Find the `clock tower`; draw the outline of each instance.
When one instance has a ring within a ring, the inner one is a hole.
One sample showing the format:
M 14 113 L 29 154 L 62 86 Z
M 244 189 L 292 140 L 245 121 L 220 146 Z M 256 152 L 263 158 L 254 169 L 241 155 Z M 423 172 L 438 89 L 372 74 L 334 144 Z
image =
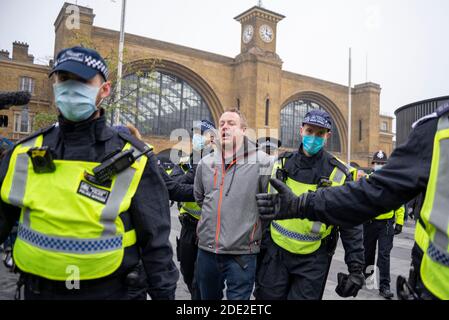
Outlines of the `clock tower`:
M 277 23 L 283 19 L 283 15 L 267 10 L 259 5 L 251 8 L 234 18 L 241 23 L 241 52 L 235 57 L 234 89 L 237 105 L 247 117 L 249 127 L 258 131 L 258 135 L 263 134 L 277 138 L 279 125 L 280 99 L 282 76 L 282 61 L 276 52 L 277 30 Z
M 276 35 L 277 23 L 282 20 L 284 16 L 266 9 L 259 6 L 255 6 L 235 17 L 234 19 L 240 22 L 242 27 L 241 30 L 241 53 L 244 53 L 255 47 L 267 52 L 276 53 Z

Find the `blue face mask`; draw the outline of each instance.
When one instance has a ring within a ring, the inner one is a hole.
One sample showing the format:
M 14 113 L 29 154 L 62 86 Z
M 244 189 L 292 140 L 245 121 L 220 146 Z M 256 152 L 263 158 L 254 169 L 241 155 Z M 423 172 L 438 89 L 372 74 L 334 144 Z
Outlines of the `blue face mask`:
M 305 135 L 304 135 L 302 141 L 303 139 L 303 147 L 306 152 L 311 155 L 315 155 L 316 154 L 322 149 L 324 145 L 326 140 L 324 138 L 320 137 Z
M 85 84 L 75 80 L 67 80 L 53 85 L 56 105 L 65 119 L 74 122 L 79 122 L 87 119 L 97 110 L 96 103 L 96 98 L 99 91 L 99 88 Z
M 194 150 L 199 151 L 203 150 L 205 148 L 206 138 L 203 136 L 198 134 L 194 134 L 192 140 L 192 146 Z

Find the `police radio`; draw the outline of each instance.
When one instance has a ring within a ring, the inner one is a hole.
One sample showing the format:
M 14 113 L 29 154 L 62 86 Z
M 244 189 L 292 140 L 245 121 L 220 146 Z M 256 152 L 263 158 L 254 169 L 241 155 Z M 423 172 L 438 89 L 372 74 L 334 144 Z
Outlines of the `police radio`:
M 333 186 L 332 185 L 332 181 L 329 180 L 328 177 L 321 177 L 317 186 L 317 189 L 321 188 L 325 188 Z
M 30 158 L 32 162 L 34 172 L 39 173 L 50 173 L 55 171 L 56 169 L 53 159 L 52 151 L 47 145 L 42 147 L 35 147 L 28 149 L 27 153 Z
M 98 166 L 93 169 L 93 173 L 96 180 L 101 184 L 107 183 L 114 176 L 128 168 L 139 158 L 144 155 L 152 151 L 152 148 L 149 148 L 135 156 L 133 155 L 134 149 L 131 149 L 120 152 L 108 159 L 103 162 Z
M 285 183 L 287 181 L 288 177 L 288 173 L 285 169 L 281 168 L 278 168 L 276 171 L 276 179 L 280 180 Z

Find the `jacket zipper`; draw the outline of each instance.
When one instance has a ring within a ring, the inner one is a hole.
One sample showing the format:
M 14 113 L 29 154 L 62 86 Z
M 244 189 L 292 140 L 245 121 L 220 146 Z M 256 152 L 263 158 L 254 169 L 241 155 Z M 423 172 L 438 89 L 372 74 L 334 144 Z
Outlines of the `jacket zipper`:
M 214 178 L 214 188 L 216 188 L 217 179 L 217 175 L 218 171 L 217 167 L 215 167 Z
M 221 220 L 221 213 L 222 195 L 224 180 L 225 173 L 223 165 L 222 167 L 222 174 L 219 193 L 219 198 L 217 214 L 217 222 L 215 240 L 215 253 L 218 253 L 218 242 L 220 230 L 221 223 L 220 218 Z
M 218 243 L 220 231 L 221 223 L 221 212 L 222 198 L 224 182 L 225 175 L 228 170 L 236 163 L 236 160 L 233 160 L 230 165 L 225 171 L 224 166 L 224 162 L 223 160 L 222 167 L 222 174 L 219 193 L 219 198 L 217 214 L 217 222 L 215 240 L 215 253 L 218 253 Z M 214 176 L 214 180 L 215 180 L 217 179 Z M 215 185 L 215 181 L 214 181 L 214 182 Z
M 254 238 L 255 232 L 258 224 L 257 221 L 254 225 L 252 233 L 251 232 L 249 247 L 251 253 L 252 251 L 251 245 L 252 243 Z

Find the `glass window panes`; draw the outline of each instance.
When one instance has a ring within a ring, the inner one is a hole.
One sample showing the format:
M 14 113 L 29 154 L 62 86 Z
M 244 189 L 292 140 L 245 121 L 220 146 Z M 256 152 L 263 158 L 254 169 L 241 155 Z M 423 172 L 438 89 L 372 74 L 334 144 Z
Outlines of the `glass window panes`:
M 27 106 L 25 106 L 21 112 L 15 112 L 14 115 L 14 132 L 19 133 L 29 133 L 32 131 L 31 124 L 32 123 L 30 114 Z
M 33 79 L 29 77 L 21 77 L 20 80 L 20 91 L 26 91 L 32 93 L 34 92 L 34 79 Z
M 326 110 L 321 105 L 309 100 L 296 100 L 286 105 L 281 111 L 280 128 L 282 145 L 288 148 L 298 148 L 300 144 L 300 127 L 305 116 L 308 111 L 315 109 Z M 331 152 L 341 152 L 341 146 L 339 133 L 334 121 L 332 121 L 333 124 L 332 133 L 327 143 L 327 150 Z
M 382 121 L 381 123 L 381 127 L 380 129 L 385 132 L 388 131 L 388 123 L 386 121 Z
M 170 134 L 174 129 L 183 128 L 189 130 L 193 127 L 193 121 L 198 121 L 204 119 L 213 121 L 208 105 L 195 89 L 194 89 L 185 81 L 173 75 L 157 71 L 151 73 L 147 72 L 125 76 L 122 81 L 120 122 L 121 124 L 132 123 L 144 135 L 170 136 Z

